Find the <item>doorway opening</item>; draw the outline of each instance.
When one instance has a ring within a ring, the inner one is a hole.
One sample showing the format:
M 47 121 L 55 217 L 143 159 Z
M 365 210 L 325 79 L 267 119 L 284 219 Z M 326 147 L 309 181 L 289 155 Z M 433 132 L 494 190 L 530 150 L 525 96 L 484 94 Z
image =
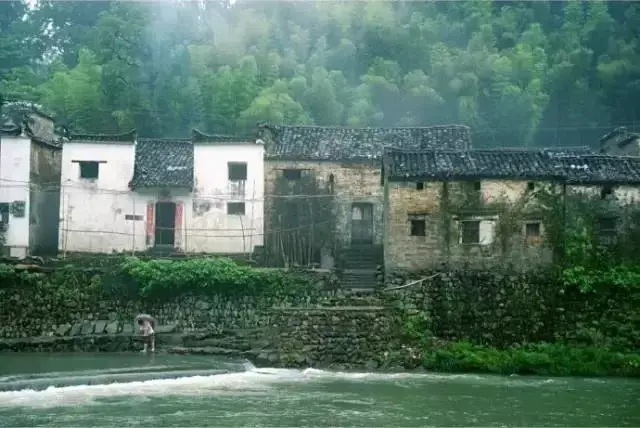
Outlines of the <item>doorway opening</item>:
M 373 244 L 373 205 L 369 203 L 354 203 L 352 206 L 352 211 L 351 244 Z
M 169 246 L 173 247 L 175 243 L 175 227 L 176 205 L 174 202 L 157 202 L 155 208 L 156 213 L 155 218 L 155 245 L 156 247 L 160 246 L 165 247 Z

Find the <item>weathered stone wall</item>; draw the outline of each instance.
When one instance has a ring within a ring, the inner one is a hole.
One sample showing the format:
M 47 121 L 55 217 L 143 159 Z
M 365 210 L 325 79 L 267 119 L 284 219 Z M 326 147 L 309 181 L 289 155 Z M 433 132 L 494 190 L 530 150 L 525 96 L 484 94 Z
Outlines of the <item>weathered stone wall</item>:
M 422 269 L 445 262 L 486 263 L 497 259 L 518 265 L 533 265 L 550 261 L 552 255 L 543 244 L 544 225 L 536 212 L 535 201 L 527 201 L 526 197 L 531 185 L 536 186 L 541 184 L 524 181 L 507 181 L 486 180 L 478 182 L 479 190 L 474 186 L 475 182 L 425 182 L 422 189 L 417 189 L 416 182 L 388 183 L 388 225 L 385 252 L 385 268 L 389 271 L 411 269 Z M 461 239 L 461 224 L 463 220 L 480 220 L 480 243 L 463 243 Z M 425 222 L 425 236 L 412 236 L 411 220 Z M 540 237 L 526 237 L 526 223 L 538 223 L 540 228 Z
M 392 356 L 409 349 L 401 346 L 409 328 L 422 339 L 436 338 L 440 341 L 466 341 L 501 348 L 527 343 L 554 342 L 579 346 L 591 346 L 623 352 L 633 351 L 640 342 L 636 311 L 639 298 L 636 287 L 609 287 L 593 293 L 582 293 L 575 287 L 568 287 L 550 272 L 517 272 L 494 269 L 478 270 L 459 268 L 426 271 L 404 275 L 392 274 L 388 285 L 400 286 L 417 278 L 427 278 L 423 283 L 362 296 L 327 290 L 287 298 L 229 297 L 183 297 L 167 303 L 145 302 L 124 296 L 118 300 L 105 298 L 94 280 L 84 284 L 81 291 L 72 287 L 67 290 L 43 282 L 41 286 L 0 288 L 0 350 L 27 351 L 129 351 L 142 348 L 132 319 L 140 312 L 155 315 L 158 346 L 171 352 L 233 355 L 271 366 L 358 366 L 381 367 L 395 363 Z
M 568 287 L 550 271 L 517 272 L 494 267 L 487 269 L 467 269 L 459 266 L 455 269 L 442 268 L 402 274 L 396 273 L 387 276 L 387 285 L 398 288 L 388 292 L 386 297 L 394 306 L 424 313 L 429 321 L 429 328 L 436 338 L 447 340 L 465 340 L 500 348 L 527 343 L 545 342 L 552 343 L 557 342 L 580 346 L 593 346 L 625 352 L 637 350 L 640 339 L 640 329 L 636 319 L 637 307 L 640 297 L 637 287 L 604 287 L 596 292 L 588 293 L 580 292 L 577 287 Z M 422 282 L 405 288 L 401 286 L 422 278 L 427 278 Z
M 277 217 L 282 214 L 274 210 L 273 195 L 278 193 L 277 184 L 283 174 L 283 170 L 292 169 L 303 170 L 303 175 L 313 177 L 319 188 L 327 190 L 332 189 L 334 207 L 333 211 L 335 220 L 335 243 L 338 248 L 349 247 L 351 242 L 352 210 L 352 203 L 367 203 L 372 205 L 373 215 L 373 235 L 374 245 L 381 245 L 384 231 L 383 224 L 383 187 L 381 186 L 380 167 L 379 163 L 351 163 L 265 160 L 265 228 L 268 238 L 270 230 L 277 228 Z M 317 195 L 308 195 L 311 199 Z

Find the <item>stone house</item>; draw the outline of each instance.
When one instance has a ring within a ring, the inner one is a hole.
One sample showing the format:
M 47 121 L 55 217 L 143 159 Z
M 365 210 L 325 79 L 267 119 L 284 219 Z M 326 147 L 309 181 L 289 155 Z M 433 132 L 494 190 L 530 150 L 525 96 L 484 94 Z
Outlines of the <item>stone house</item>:
M 263 146 L 250 139 L 206 134 L 194 130 L 192 139 L 137 139 L 135 131 L 120 135 L 75 135 L 63 145 L 62 176 L 63 190 L 61 207 L 62 227 L 60 249 L 64 251 L 108 253 L 114 251 L 139 252 L 153 249 L 191 253 L 241 254 L 250 253 L 263 242 Z
M 440 147 L 454 149 L 468 149 L 471 143 L 469 128 L 459 125 L 406 128 L 358 128 L 260 125 L 259 137 L 265 143 L 265 231 L 265 255 L 268 263 L 276 265 L 320 265 L 329 269 L 335 264 L 348 271 L 363 270 L 369 273 L 382 263 L 383 225 L 383 193 L 380 184 L 380 161 L 384 146 L 415 148 Z
M 387 149 L 382 163 L 385 204 L 385 272 L 420 270 L 442 263 L 510 263 L 524 267 L 551 262 L 554 255 L 553 237 L 558 234 L 552 218 L 557 218 L 563 231 L 589 217 L 600 238 L 618 234 L 620 227 L 618 220 L 622 206 L 633 206 L 640 196 L 640 157 L 595 155 L 586 148 L 527 150 L 503 149 L 456 151 Z M 589 205 L 576 205 L 576 201 L 584 202 L 591 197 Z M 554 211 L 555 203 L 560 208 Z
M 13 257 L 23 258 L 29 255 L 55 253 L 57 249 L 59 220 L 58 213 L 60 178 L 61 146 L 59 138 L 54 129 L 54 119 L 41 112 L 33 104 L 22 102 L 12 102 L 3 106 L 3 114 L 0 123 L 0 246 L 3 254 Z

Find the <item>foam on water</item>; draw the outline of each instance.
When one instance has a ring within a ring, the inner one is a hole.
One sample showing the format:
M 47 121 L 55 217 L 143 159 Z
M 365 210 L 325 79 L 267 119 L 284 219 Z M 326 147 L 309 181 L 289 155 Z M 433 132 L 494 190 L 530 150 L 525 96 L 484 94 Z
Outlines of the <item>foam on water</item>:
M 52 386 L 41 390 L 25 389 L 0 392 L 0 407 L 14 407 L 19 406 L 36 408 L 80 405 L 93 403 L 97 400 L 113 397 L 150 397 L 184 395 L 249 394 L 263 393 L 275 385 L 293 382 L 333 382 L 337 381 L 356 382 L 379 381 L 403 382 L 413 380 L 419 380 L 433 382 L 460 382 L 474 384 L 481 383 L 485 384 L 498 383 L 508 386 L 521 387 L 540 387 L 557 382 L 551 379 L 521 380 L 491 376 L 400 373 L 346 372 L 334 372 L 309 368 L 304 370 L 269 368 L 257 368 L 247 361 L 243 366 L 246 371 L 205 375 L 190 375 L 167 379 L 154 379 L 139 381 L 129 381 L 124 377 L 119 382 L 100 384 L 99 375 L 94 375 L 95 379 L 83 372 L 87 384 L 56 387 Z M 39 380 L 54 379 L 51 375 L 44 374 Z M 161 377 L 164 372 L 158 372 L 156 376 Z

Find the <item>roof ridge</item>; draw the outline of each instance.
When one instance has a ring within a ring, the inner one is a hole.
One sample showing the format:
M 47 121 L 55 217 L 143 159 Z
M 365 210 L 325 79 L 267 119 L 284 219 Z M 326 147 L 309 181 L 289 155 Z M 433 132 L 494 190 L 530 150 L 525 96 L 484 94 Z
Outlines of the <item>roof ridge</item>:
M 129 131 L 121 133 L 115 134 L 70 134 L 69 139 L 70 141 L 77 140 L 104 141 L 135 141 L 137 134 L 136 128 Z
M 352 127 L 339 125 L 335 126 L 307 125 L 297 125 L 275 124 L 266 122 L 264 123 L 259 123 L 257 127 L 263 127 L 270 128 L 274 127 L 285 128 L 294 128 L 317 129 L 346 130 L 358 131 L 367 130 L 398 130 L 431 129 L 446 128 L 471 129 L 468 125 L 452 124 L 428 125 L 418 126 L 385 127 Z

